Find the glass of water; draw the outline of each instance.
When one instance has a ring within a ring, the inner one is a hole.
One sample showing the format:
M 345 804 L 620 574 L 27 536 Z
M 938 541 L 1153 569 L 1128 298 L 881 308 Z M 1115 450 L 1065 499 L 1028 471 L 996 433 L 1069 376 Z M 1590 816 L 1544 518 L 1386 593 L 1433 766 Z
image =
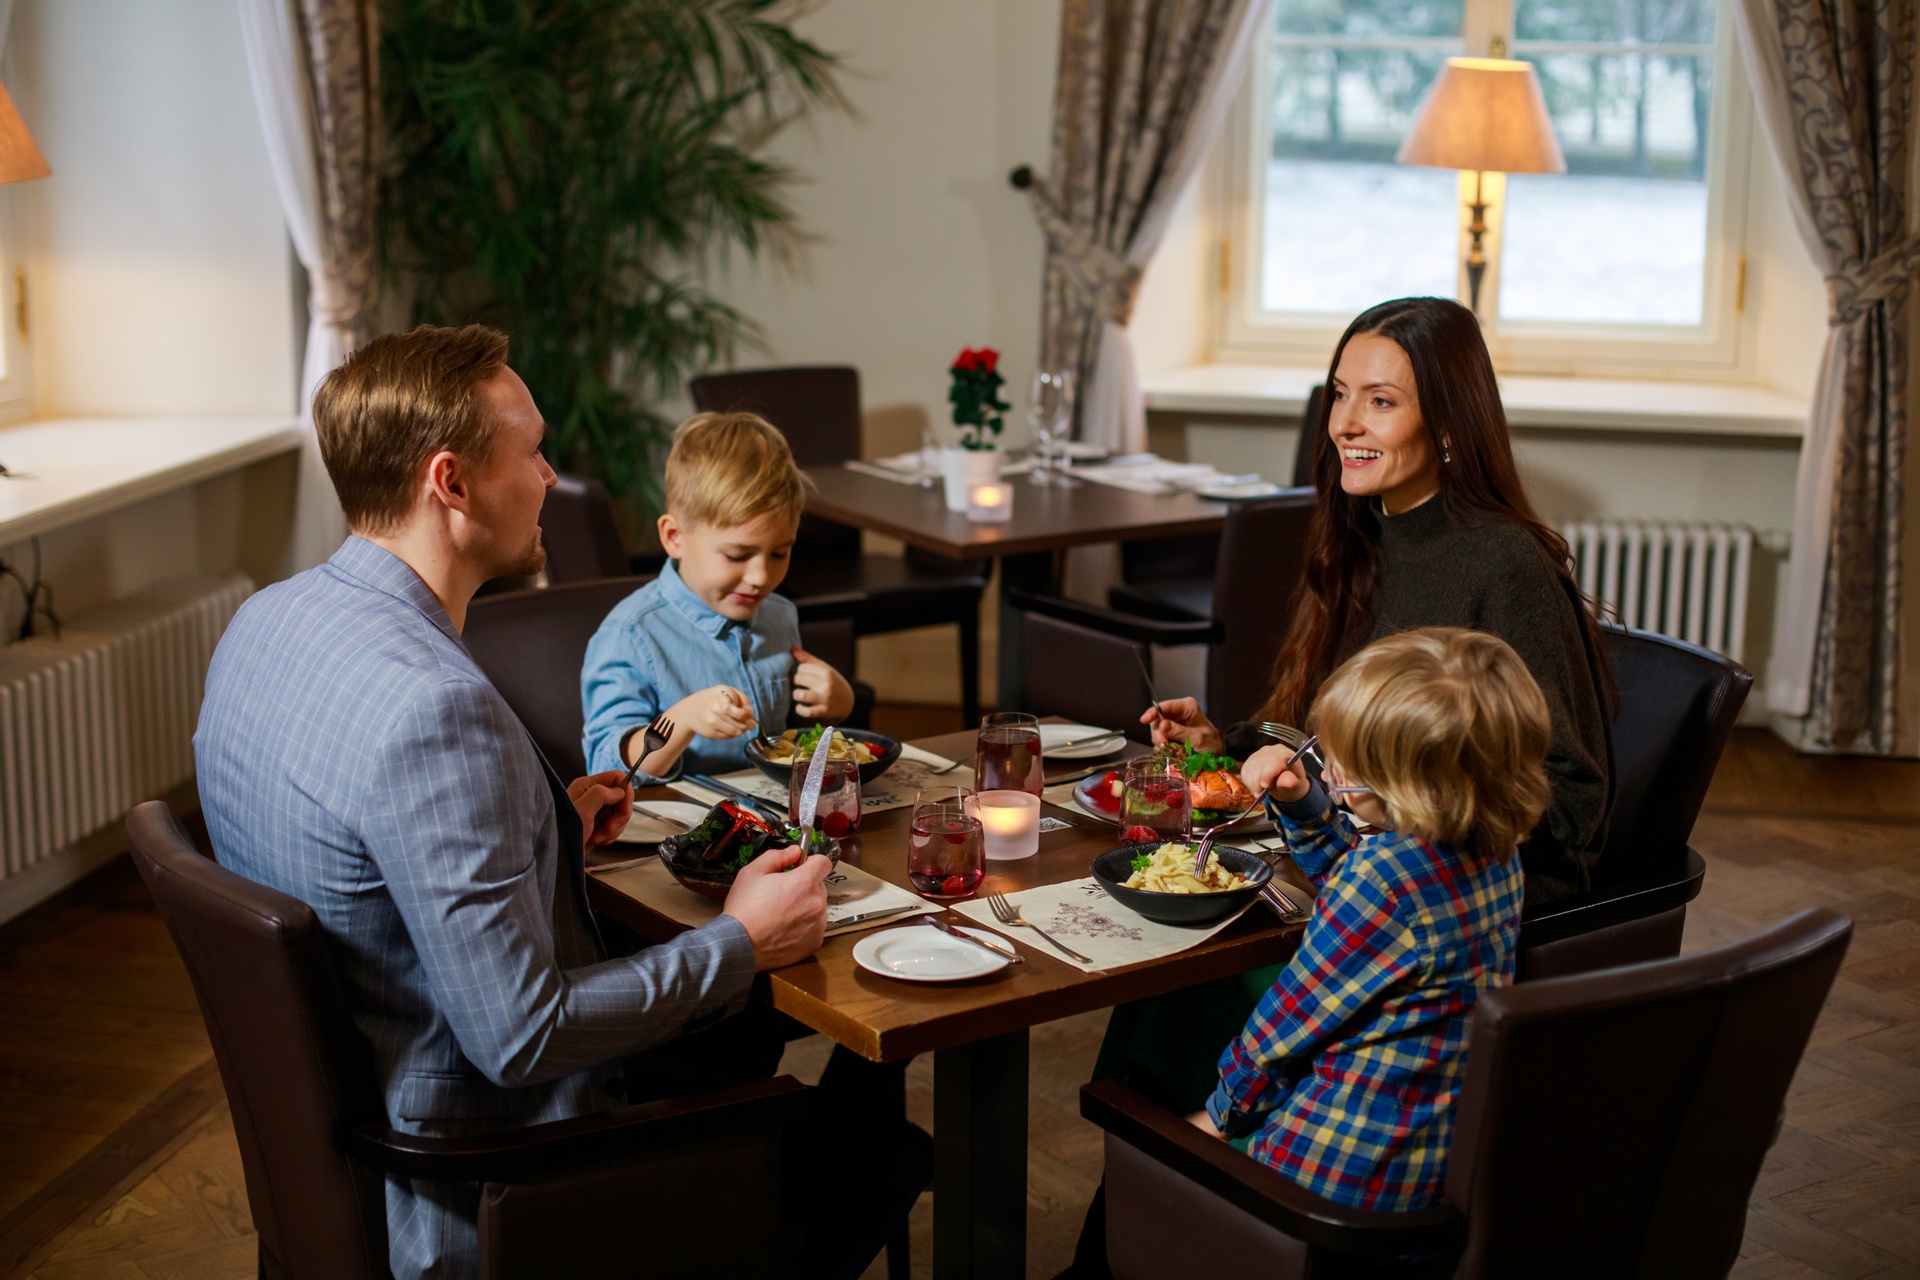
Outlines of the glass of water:
M 1031 390 L 1029 411 L 1034 433 L 1035 453 L 1034 482 L 1043 485 L 1051 483 L 1066 487 L 1078 484 L 1066 474 L 1064 455 L 1055 463 L 1056 445 L 1062 454 L 1071 435 L 1074 399 L 1074 373 L 1071 369 L 1041 368 L 1034 375 Z

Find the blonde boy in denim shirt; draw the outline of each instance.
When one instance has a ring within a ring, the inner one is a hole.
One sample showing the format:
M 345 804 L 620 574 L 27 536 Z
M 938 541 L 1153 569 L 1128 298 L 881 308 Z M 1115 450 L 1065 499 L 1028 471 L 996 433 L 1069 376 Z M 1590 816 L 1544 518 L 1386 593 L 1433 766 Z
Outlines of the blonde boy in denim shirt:
M 658 520 L 659 537 L 670 559 L 658 577 L 612 609 L 588 645 L 582 676 L 584 746 L 590 771 L 628 768 L 641 748 L 641 730 L 662 711 L 675 725 L 668 743 L 641 762 L 638 783 L 666 781 L 684 772 L 715 773 L 746 767 L 745 741 L 760 725 L 777 734 L 787 723 L 790 709 L 803 719 L 837 723 L 853 709 L 854 691 L 840 672 L 801 649 L 796 606 L 774 592 L 786 575 L 805 500 L 805 482 L 781 433 L 757 415 L 702 413 L 678 427 L 666 467 L 666 512 Z

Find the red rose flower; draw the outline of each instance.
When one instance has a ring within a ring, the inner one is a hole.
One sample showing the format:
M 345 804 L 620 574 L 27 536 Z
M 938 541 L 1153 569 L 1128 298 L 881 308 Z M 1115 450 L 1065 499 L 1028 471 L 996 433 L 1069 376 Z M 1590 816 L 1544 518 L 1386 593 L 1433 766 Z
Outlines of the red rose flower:
M 980 359 L 980 354 L 971 348 L 964 348 L 956 359 L 952 367 L 956 371 L 971 371 L 979 367 Z
M 986 372 L 990 373 L 995 372 L 999 353 L 994 349 L 984 348 L 975 352 L 977 366 Z

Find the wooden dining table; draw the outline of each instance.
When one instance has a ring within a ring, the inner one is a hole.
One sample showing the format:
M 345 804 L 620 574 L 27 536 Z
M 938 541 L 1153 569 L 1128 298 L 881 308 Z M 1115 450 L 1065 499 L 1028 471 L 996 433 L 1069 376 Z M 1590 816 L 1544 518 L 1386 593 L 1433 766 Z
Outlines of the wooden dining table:
M 769 973 L 755 997 L 872 1061 L 897 1061 L 930 1051 L 934 1056 L 935 1132 L 934 1267 L 938 1280 L 1016 1276 L 1025 1274 L 1029 1031 L 1036 1025 L 1283 962 L 1296 949 L 1303 924 L 1286 924 L 1258 903 L 1227 928 L 1184 952 L 1119 969 L 1088 974 L 1065 962 L 1032 932 L 1012 926 L 1002 931 L 1026 960 L 984 978 L 942 985 L 906 983 L 859 968 L 851 954 L 863 931 L 830 937 L 811 959 Z M 980 896 L 1086 878 L 1093 857 L 1118 843 L 1114 825 L 1083 812 L 1046 806 L 1044 812 L 1075 825 L 1041 835 L 1038 854 L 1018 861 L 989 861 Z M 844 860 L 906 888 L 910 808 L 864 815 L 858 833 L 841 844 Z M 592 906 L 651 940 L 666 940 L 686 927 L 596 876 L 588 877 Z M 977 736 L 969 731 L 922 739 L 914 744 L 945 758 L 971 761 Z M 1288 860 L 1275 873 L 1310 900 L 1314 889 Z M 1090 763 L 1063 761 L 1046 771 L 1049 783 L 1085 773 Z M 669 798 L 670 789 L 642 788 L 640 798 Z M 947 910 L 942 918 L 975 927 L 976 922 Z
M 922 487 L 840 467 L 815 467 L 806 472 L 811 481 L 807 511 L 834 521 L 891 537 L 940 556 L 958 560 L 996 560 L 999 566 L 997 705 L 1006 708 L 1022 705 L 1024 668 L 1019 611 L 1008 599 L 1016 588 L 1058 594 L 1063 586 L 1064 552 L 1071 547 L 1215 532 L 1222 530 L 1229 505 L 1185 492 L 1163 495 L 1140 493 L 1082 479 L 1072 487 L 1035 484 L 1029 476 L 1010 479 L 1014 492 L 1012 520 L 997 524 L 977 523 L 946 509 L 940 486 Z

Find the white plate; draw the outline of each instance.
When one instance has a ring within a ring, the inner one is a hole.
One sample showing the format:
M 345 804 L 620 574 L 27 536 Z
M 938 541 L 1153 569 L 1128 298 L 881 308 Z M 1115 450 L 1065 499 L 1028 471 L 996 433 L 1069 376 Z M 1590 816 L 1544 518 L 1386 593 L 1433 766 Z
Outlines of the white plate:
M 1123 733 L 1114 730 L 1099 738 L 1062 749 L 1059 744 L 1090 738 L 1103 732 L 1102 727 L 1080 724 L 1041 724 L 1040 729 L 1044 757 L 1051 760 L 1093 759 L 1112 754 L 1126 744 Z
M 639 803 L 655 813 L 674 820 L 670 822 L 658 821 L 636 808 L 627 825 L 614 840 L 621 843 L 656 844 L 669 835 L 677 834 L 702 821 L 709 807 L 695 803 L 676 801 L 646 800 Z
M 1265 481 L 1214 485 L 1198 489 L 1199 496 L 1213 500 L 1226 501 L 1248 500 L 1277 496 L 1285 491 L 1279 486 Z
M 858 965 L 881 976 L 914 982 L 942 982 L 966 980 L 994 973 L 1010 964 L 1008 958 L 994 955 L 985 948 L 957 940 L 934 928 L 925 925 L 882 930 L 868 934 L 853 947 L 853 957 Z M 982 930 L 962 929 L 967 934 L 985 939 L 988 945 L 1012 946 L 995 935 Z
M 1068 458 L 1074 461 L 1098 460 L 1107 457 L 1110 451 L 1106 446 L 1088 442 L 1070 441 L 1062 444 L 1061 449 Z

